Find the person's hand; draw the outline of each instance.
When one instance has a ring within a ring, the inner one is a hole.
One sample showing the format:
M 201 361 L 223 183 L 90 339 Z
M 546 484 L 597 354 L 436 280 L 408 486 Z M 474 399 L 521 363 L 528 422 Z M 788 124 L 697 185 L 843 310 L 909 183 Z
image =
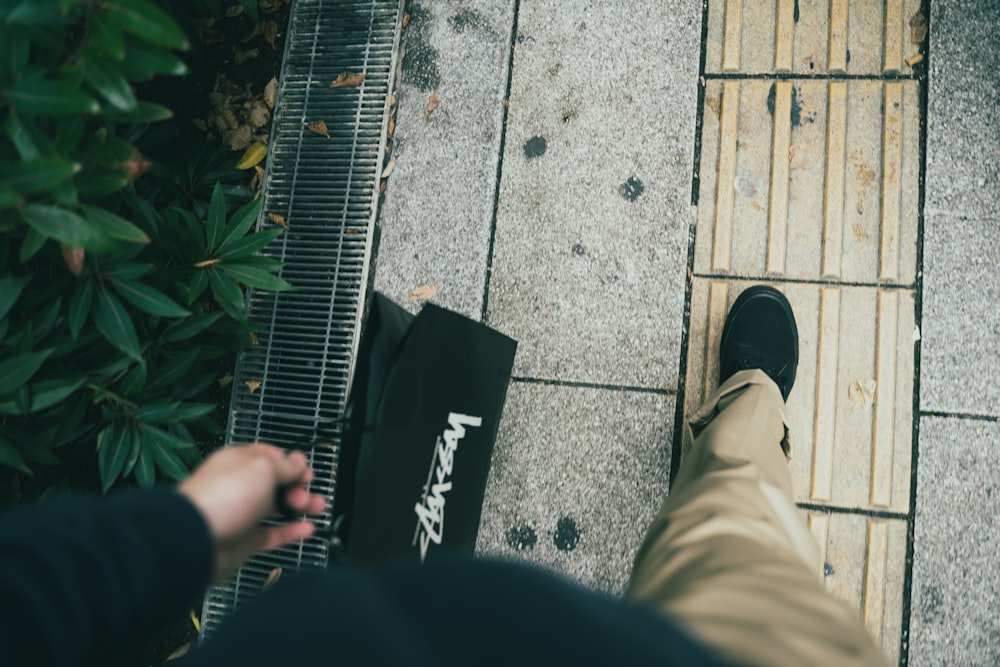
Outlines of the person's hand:
M 178 491 L 189 499 L 204 515 L 215 541 L 216 560 L 215 579 L 220 580 L 230 575 L 255 552 L 274 548 L 309 537 L 316 527 L 307 520 L 299 520 L 268 527 L 258 525 L 259 520 L 278 515 L 277 501 L 296 514 L 312 514 L 321 512 L 327 506 L 324 496 L 307 493 L 305 486 L 312 480 L 313 472 L 302 452 L 286 453 L 277 447 L 258 443 L 249 445 L 225 447 L 211 455 L 191 476 L 179 485 Z

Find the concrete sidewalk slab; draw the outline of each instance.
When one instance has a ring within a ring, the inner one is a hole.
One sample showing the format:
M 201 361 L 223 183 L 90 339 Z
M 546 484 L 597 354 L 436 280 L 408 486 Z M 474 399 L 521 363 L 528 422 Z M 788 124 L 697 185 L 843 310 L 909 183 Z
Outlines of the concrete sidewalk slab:
M 622 593 L 630 575 L 633 559 L 648 525 L 665 498 L 668 480 L 675 400 L 669 395 L 513 382 L 509 391 L 492 462 L 477 548 L 481 555 L 521 559 L 551 567 L 589 586 L 612 593 Z
M 1000 50 L 996 49 L 1000 24 L 1000 3 L 994 1 L 980 2 L 952 2 L 939 0 L 932 3 L 932 18 L 927 129 L 926 213 L 949 213 L 981 218 L 1000 218 L 1000 117 Z
M 487 322 L 520 341 L 514 374 L 525 377 L 656 388 L 676 388 L 683 310 L 688 231 L 692 218 L 690 199 L 698 58 L 698 3 L 673 0 L 652 6 L 642 2 L 602 4 L 548 0 L 520 5 Z
M 995 380 L 1000 374 L 1000 274 L 996 268 L 1000 259 L 1000 217 L 989 219 L 971 219 L 938 213 L 929 213 L 925 218 L 924 287 L 920 401 L 922 410 L 980 415 L 1000 416 L 1000 387 Z
M 410 291 L 424 285 L 436 291 L 435 303 L 479 320 L 481 313 L 493 214 L 508 68 L 513 2 L 476 3 L 474 8 L 458 0 L 444 0 L 413 4 L 406 37 L 392 154 L 393 164 L 381 213 L 381 237 L 377 255 L 376 288 L 415 312 L 420 304 L 408 304 Z M 440 105 L 428 115 L 427 108 L 432 92 Z
M 1000 617 L 996 612 L 1000 599 L 1000 573 L 996 562 L 1000 541 L 995 525 L 1000 508 L 1000 424 L 988 421 L 932 417 L 923 417 L 920 424 L 921 445 L 915 529 L 910 661 L 917 667 L 935 665 L 1000 665 Z

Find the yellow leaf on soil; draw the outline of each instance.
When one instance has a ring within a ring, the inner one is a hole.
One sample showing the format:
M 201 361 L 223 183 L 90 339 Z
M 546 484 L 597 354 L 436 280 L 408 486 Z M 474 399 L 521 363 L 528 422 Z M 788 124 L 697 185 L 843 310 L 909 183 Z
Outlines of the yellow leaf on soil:
M 255 142 L 248 147 L 241 158 L 236 164 L 236 168 L 242 170 L 249 169 L 260 163 L 264 159 L 267 154 L 267 146 L 260 143 Z
M 244 383 L 247 387 L 250 394 L 254 394 L 258 390 L 263 383 L 260 381 L 253 380 L 249 380 Z
M 190 611 L 190 617 L 191 621 L 197 632 L 200 632 L 201 630 L 200 622 L 193 607 Z
M 280 566 L 273 569 L 269 574 L 266 580 L 262 586 L 262 591 L 266 590 L 275 584 L 280 577 L 282 573 L 282 569 Z
M 186 655 L 190 648 L 190 641 L 178 648 L 169 655 L 166 659 L 167 662 L 172 661 L 182 657 Z
M 356 87 L 360 86 L 366 75 L 365 73 L 358 74 L 347 71 L 343 71 L 338 75 L 337 79 L 332 82 L 329 87 L 333 88 Z
M 440 287 L 436 282 L 429 285 L 423 285 L 412 290 L 408 296 L 408 301 L 411 303 L 420 303 L 428 301 L 438 294 Z
M 436 94 L 436 92 L 432 92 L 429 98 L 425 115 L 426 120 L 434 110 L 438 108 L 439 104 L 439 100 Z
M 324 120 L 319 120 L 315 121 L 308 122 L 308 129 L 313 132 L 322 136 L 329 137 L 329 133 L 327 125 Z

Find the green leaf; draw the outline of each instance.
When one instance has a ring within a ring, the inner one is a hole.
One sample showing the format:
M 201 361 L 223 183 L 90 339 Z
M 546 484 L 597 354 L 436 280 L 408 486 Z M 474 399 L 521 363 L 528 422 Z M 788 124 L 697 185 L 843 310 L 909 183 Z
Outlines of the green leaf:
M 152 102 L 138 101 L 137 105 L 135 109 L 127 112 L 110 110 L 104 112 L 101 117 L 114 122 L 133 124 L 146 124 L 170 119 L 174 113 L 168 108 Z
M 91 40 L 97 47 L 116 60 L 121 60 L 125 55 L 124 42 L 120 29 L 102 12 L 92 13 L 90 20 Z
M 236 211 L 227 225 L 220 241 L 219 247 L 224 249 L 243 238 L 259 216 L 263 205 L 263 197 L 258 197 L 257 199 L 250 202 Z
M 16 390 L 14 394 L 18 414 L 25 416 L 29 415 L 30 403 L 30 395 L 28 385 L 23 385 Z
M 152 379 L 147 387 L 147 391 L 152 392 L 162 391 L 171 387 L 190 370 L 201 354 L 201 348 L 196 347 L 181 354 L 168 359 L 159 369 L 154 369 L 151 373 Z
M 55 456 L 46 444 L 40 441 L 34 440 L 29 443 L 13 440 L 12 443 L 27 463 L 32 463 L 44 465 L 56 465 L 60 464 L 60 460 Z
M 223 261 L 229 261 L 242 259 L 250 256 L 268 245 L 284 231 L 279 228 L 257 232 L 233 243 L 221 251 L 218 258 Z
M 189 45 L 185 36 L 169 16 L 145 0 L 118 0 L 107 5 L 106 12 L 109 19 L 123 29 L 149 42 L 177 49 L 187 49 Z
M 100 110 L 100 106 L 92 97 L 66 83 L 34 80 L 22 80 L 10 87 L 6 92 L 5 101 L 20 112 L 27 115 L 58 116 L 67 116 L 79 114 L 97 114 Z
M 17 113 L 11 113 L 7 120 L 7 134 L 22 160 L 33 160 L 45 157 L 58 157 L 54 147 L 45 135 L 38 132 L 33 122 L 31 125 L 25 124 Z
M 95 226 L 100 228 L 107 236 L 127 242 L 136 243 L 149 243 L 150 239 L 146 233 L 137 226 L 106 209 L 102 207 L 85 205 L 81 208 L 85 218 Z
M 98 461 L 103 493 L 107 492 L 116 480 L 124 467 L 131 448 L 131 434 L 126 424 L 118 419 L 99 433 L 97 440 Z
M 87 379 L 81 378 L 74 380 L 67 378 L 60 378 L 37 382 L 32 385 L 32 391 L 30 409 L 31 413 L 42 411 L 59 403 L 79 389 Z
M 195 444 L 192 439 L 185 439 L 158 427 L 148 426 L 144 428 L 165 447 L 171 449 L 178 450 L 191 448 L 195 448 Z M 186 434 L 191 436 L 187 429 L 183 429 Z
M 118 110 L 128 112 L 135 110 L 137 106 L 137 101 L 129 84 L 116 67 L 93 57 L 83 57 L 77 62 L 86 80 L 96 92 Z
M 174 451 L 166 446 L 161 438 L 168 435 L 159 429 L 147 426 L 143 430 L 143 453 L 150 451 L 158 467 L 168 476 L 176 481 L 180 481 L 187 477 L 190 473 L 187 467 Z
M 147 448 L 147 442 L 152 439 L 145 437 L 144 433 L 139 435 L 141 435 L 138 460 L 135 466 L 134 471 L 135 476 L 140 485 L 144 487 L 151 487 L 155 482 L 155 471 L 152 454 Z
M 0 361 L 0 393 L 7 394 L 12 393 L 18 388 L 24 385 L 38 370 L 54 350 L 49 350 L 22 354 Z
M 75 176 L 74 182 L 81 196 L 87 199 L 98 199 L 112 194 L 119 191 L 129 183 L 124 168 L 118 169 L 110 169 L 99 167 L 90 169 L 86 168 Z
M 161 292 L 140 282 L 128 282 L 112 279 L 112 283 L 116 291 L 125 299 L 144 312 L 163 317 L 184 317 L 192 313 L 183 308 Z
M 25 70 L 28 61 L 30 42 L 30 35 L 23 30 L 0 28 L 0 77 L 9 81 L 16 81 Z
M 84 218 L 64 208 L 39 204 L 28 204 L 20 210 L 21 217 L 28 225 L 43 236 L 53 238 L 68 246 L 101 252 L 108 252 L 117 248 L 117 244 L 102 230 L 88 223 Z
M 206 269 L 197 269 L 192 278 L 189 288 L 189 292 L 187 300 L 189 305 L 193 304 L 200 296 L 204 291 L 208 285 L 208 275 L 209 271 Z
M 139 458 L 141 450 L 141 436 L 135 424 L 130 422 L 127 427 L 129 432 L 130 442 L 130 447 L 129 454 L 121 474 L 123 478 L 130 474 L 133 470 Z
M 43 246 L 48 238 L 33 228 L 29 228 L 24 240 L 19 251 L 19 258 L 22 263 L 25 263 L 33 257 Z
M 294 287 L 279 277 L 267 271 L 237 263 L 222 263 L 219 267 L 228 275 L 242 283 L 255 288 L 271 291 L 287 291 L 294 290 Z
M 153 268 L 152 264 L 144 263 L 139 264 L 135 263 L 125 263 L 108 267 L 104 269 L 103 273 L 110 278 L 118 280 L 135 280 L 145 275 Z
M 147 378 L 147 365 L 143 363 L 138 364 L 122 378 L 118 391 L 122 396 L 128 397 L 133 395 L 142 390 L 145 385 Z
M 24 204 L 24 198 L 14 190 L 4 185 L 0 185 L 0 211 L 7 210 L 19 207 Z
M 60 312 L 62 297 L 57 297 L 42 308 L 41 312 L 31 320 L 34 329 L 33 336 L 36 342 L 43 340 L 51 331 Z
M 30 274 L 29 276 L 12 276 L 0 279 L 0 319 L 2 319 L 10 310 L 31 278 Z
M 113 345 L 131 358 L 139 362 L 143 361 L 136 331 L 131 319 L 120 301 L 105 288 L 101 287 L 98 292 L 98 296 L 93 315 L 95 324 L 104 337 Z
M 0 185 L 4 186 L 25 195 L 36 194 L 48 191 L 59 182 L 72 178 L 79 166 L 72 162 L 64 160 L 42 158 L 18 161 L 11 161 L 0 165 Z
M 91 280 L 85 278 L 78 281 L 73 295 L 69 303 L 68 310 L 68 323 L 73 340 L 77 339 L 82 328 L 90 312 L 93 299 L 93 284 Z
M 147 81 L 157 74 L 176 76 L 182 76 L 188 74 L 188 68 L 184 62 L 165 49 L 133 39 L 126 39 L 126 56 L 119 64 L 121 72 L 129 81 L 138 82 Z
M 23 458 L 16 448 L 4 438 L 0 436 L 0 464 L 14 469 L 26 475 L 32 475 L 32 471 L 27 465 Z
M 222 190 L 221 183 L 217 182 L 214 187 L 210 203 L 207 225 L 207 240 L 206 244 L 209 251 L 214 251 L 222 236 L 225 226 L 225 221 L 226 207 L 224 197 Z
M 245 321 L 246 317 L 245 303 L 242 291 L 234 282 L 219 271 L 209 269 L 209 282 L 217 302 L 230 316 L 239 321 Z
M 160 401 L 140 407 L 135 413 L 135 417 L 139 422 L 162 423 L 168 423 L 173 420 L 172 414 L 180 404 L 179 400 L 170 402 Z
M 43 0 L 26 0 L 6 15 L 6 22 L 10 25 L 57 27 L 67 23 L 55 2 Z
M 222 317 L 222 313 L 205 313 L 201 314 L 196 314 L 173 323 L 164 329 L 160 339 L 164 343 L 183 341 L 188 341 L 199 333 L 208 328 Z

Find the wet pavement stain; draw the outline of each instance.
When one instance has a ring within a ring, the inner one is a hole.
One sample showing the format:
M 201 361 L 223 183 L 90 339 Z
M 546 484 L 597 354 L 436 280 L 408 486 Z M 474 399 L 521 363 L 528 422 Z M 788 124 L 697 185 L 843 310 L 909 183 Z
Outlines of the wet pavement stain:
M 474 9 L 462 8 L 456 14 L 449 18 L 449 23 L 453 31 L 458 34 L 464 33 L 466 29 L 479 30 L 485 32 L 491 32 L 489 23 L 485 16 Z
M 635 177 L 629 177 L 619 188 L 619 193 L 622 197 L 631 202 L 635 202 L 644 192 L 645 188 L 641 180 Z
M 576 548 L 580 538 L 580 532 L 574 519 L 565 515 L 558 522 L 554 537 L 555 546 L 561 551 L 571 551 Z
M 835 568 L 827 561 L 824 565 L 824 576 L 830 576 L 836 573 Z
M 528 524 L 520 524 L 522 525 L 511 527 L 506 534 L 506 542 L 512 548 L 521 551 L 528 549 L 533 549 L 537 543 L 537 535 L 534 529 Z
M 547 149 L 547 143 L 544 137 L 538 136 L 534 136 L 525 143 L 523 149 L 526 158 L 530 159 L 543 156 Z
M 579 243 L 574 244 L 571 250 L 573 255 L 578 257 L 583 256 L 587 253 L 583 245 Z
M 405 82 L 415 85 L 423 91 L 429 91 L 437 89 L 440 85 L 440 74 L 437 66 L 438 52 L 429 42 L 429 29 L 430 15 L 419 3 L 413 3 L 410 13 L 411 18 L 406 39 L 406 47 L 403 63 Z
M 811 123 L 815 120 L 814 114 L 802 116 L 802 106 L 798 98 L 798 91 L 796 87 L 792 85 L 791 90 L 791 99 L 790 116 L 792 128 L 799 127 L 803 121 Z M 772 82 L 767 99 L 767 105 L 769 113 L 773 118 L 774 113 L 776 92 L 776 84 Z
M 793 14 L 794 22 L 798 22 L 800 18 L 800 11 L 799 0 L 795 0 L 794 5 L 794 9 Z

